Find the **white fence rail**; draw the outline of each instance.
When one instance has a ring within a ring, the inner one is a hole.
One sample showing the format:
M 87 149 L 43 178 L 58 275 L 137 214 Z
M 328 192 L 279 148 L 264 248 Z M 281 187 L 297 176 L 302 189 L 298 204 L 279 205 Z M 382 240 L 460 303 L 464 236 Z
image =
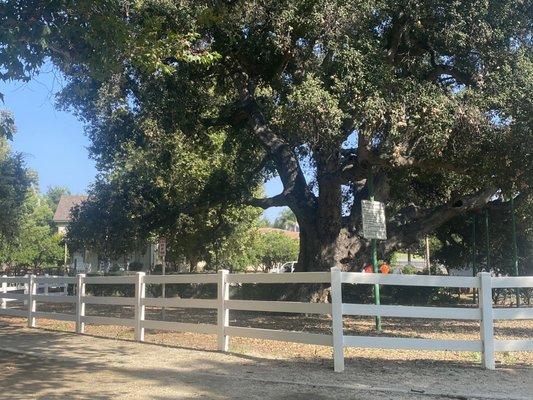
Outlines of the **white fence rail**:
M 229 337 L 234 336 L 313 344 L 333 347 L 334 371 L 344 371 L 344 348 L 351 347 L 481 352 L 483 356 L 483 366 L 488 369 L 495 369 L 495 351 L 533 351 L 533 339 L 509 340 L 494 340 L 494 320 L 508 319 L 512 320 L 533 319 L 533 308 L 493 309 L 492 288 L 533 288 L 533 277 L 493 277 L 488 273 L 479 273 L 477 277 L 417 276 L 370 274 L 343 272 L 333 267 L 330 272 L 297 273 L 289 274 L 229 274 L 224 270 L 214 274 L 147 276 L 143 273 L 132 276 L 108 277 L 87 277 L 83 274 L 73 277 L 5 277 L 0 277 L 1 288 L 0 293 L 1 304 L 0 315 L 27 317 L 29 327 L 36 327 L 36 319 L 44 318 L 75 322 L 77 333 L 84 333 L 85 324 L 103 324 L 120 325 L 134 328 L 136 340 L 143 341 L 146 329 L 205 333 L 218 335 L 218 346 L 221 351 L 228 351 Z M 443 319 L 480 321 L 480 336 L 478 340 L 447 340 L 435 339 L 361 336 L 345 335 L 342 318 L 346 315 Z M 431 287 L 478 288 L 480 295 L 480 307 L 470 308 L 359 304 L 347 304 L 342 302 L 342 284 L 369 284 Z M 229 325 L 229 310 L 238 310 L 331 315 L 332 334 L 322 334 L 233 326 Z M 281 301 L 230 300 L 229 291 L 230 284 L 267 284 L 331 284 L 331 304 Z M 217 324 L 202 324 L 149 320 L 145 319 L 145 307 L 169 307 L 217 309 Z M 150 298 L 146 294 L 146 284 L 192 284 L 217 284 L 217 297 L 213 299 Z M 97 285 L 122 284 L 135 286 L 135 297 L 86 296 L 86 284 Z M 128 306 L 134 309 L 134 318 L 125 318 L 85 315 L 86 304 Z M 72 303 L 76 305 L 75 314 L 36 311 L 39 302 Z M 46 290 L 43 295 L 38 293 L 38 286 L 43 285 L 65 287 L 70 284 L 75 286 L 75 295 L 68 295 L 65 288 L 63 296 L 53 296 Z M 24 309 L 7 307 L 6 299 L 26 302 Z M 26 288 L 24 293 L 14 293 L 9 287 Z
M 27 302 L 27 297 L 29 289 L 29 276 L 27 275 L 20 277 L 8 277 L 5 275 L 0 278 L 4 279 L 0 285 L 0 299 L 1 297 L 0 307 L 5 310 L 7 302 L 22 300 L 26 306 Z M 42 293 L 46 296 L 66 296 L 68 293 L 68 283 L 58 282 L 58 276 L 53 276 L 45 275 L 36 277 L 37 289 L 37 294 Z M 10 297 L 1 295 L 9 292 L 11 292 Z M 22 292 L 23 293 L 13 293 L 16 292 Z M 70 278 L 71 280 L 76 278 Z

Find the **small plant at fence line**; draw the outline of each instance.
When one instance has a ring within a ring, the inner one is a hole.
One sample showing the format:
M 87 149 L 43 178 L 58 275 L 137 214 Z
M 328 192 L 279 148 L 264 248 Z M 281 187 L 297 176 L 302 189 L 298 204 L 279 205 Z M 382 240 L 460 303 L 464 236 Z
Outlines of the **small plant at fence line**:
M 408 275 L 413 275 L 417 273 L 417 271 L 415 267 L 409 264 L 402 268 L 402 273 Z

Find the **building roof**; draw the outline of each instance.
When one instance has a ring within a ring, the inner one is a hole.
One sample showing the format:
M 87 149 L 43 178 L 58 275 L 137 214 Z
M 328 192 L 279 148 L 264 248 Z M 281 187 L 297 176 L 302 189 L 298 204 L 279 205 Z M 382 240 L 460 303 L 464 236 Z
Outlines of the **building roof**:
M 61 195 L 58 205 L 53 218 L 53 221 L 57 223 L 65 222 L 69 222 L 71 219 L 71 212 L 72 208 L 80 204 L 86 200 L 87 196 L 83 196 Z
M 274 232 L 283 234 L 288 237 L 295 239 L 299 239 L 299 232 L 291 231 L 282 229 L 266 227 L 262 227 L 257 230 L 262 233 Z

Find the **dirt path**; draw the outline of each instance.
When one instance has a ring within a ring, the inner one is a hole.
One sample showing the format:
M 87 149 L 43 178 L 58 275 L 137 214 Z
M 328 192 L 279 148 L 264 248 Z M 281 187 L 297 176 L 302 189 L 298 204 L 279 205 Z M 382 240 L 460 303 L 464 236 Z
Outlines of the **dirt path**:
M 363 399 L 367 400 L 388 399 L 412 400 L 442 399 L 530 399 L 533 392 L 533 369 L 521 367 L 488 371 L 475 367 L 463 367 L 453 363 L 418 361 L 390 361 L 353 358 L 348 364 L 346 373 L 338 374 L 331 371 L 330 363 L 320 360 L 314 363 L 289 360 L 270 360 L 237 354 L 230 354 L 116 340 L 27 328 L 0 322 L 0 399 L 57 398 L 80 399 L 272 399 Z

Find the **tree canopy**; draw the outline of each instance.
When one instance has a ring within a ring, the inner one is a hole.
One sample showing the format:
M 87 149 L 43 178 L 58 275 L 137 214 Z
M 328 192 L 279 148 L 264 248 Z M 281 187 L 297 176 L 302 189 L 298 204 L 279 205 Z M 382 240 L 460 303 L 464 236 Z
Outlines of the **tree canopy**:
M 502 196 L 530 195 L 532 172 L 531 112 L 533 108 L 532 3 L 523 0 L 451 2 L 424 0 L 339 2 L 335 0 L 193 1 L 127 1 L 97 0 L 89 2 L 24 0 L 0 3 L 0 24 L 5 28 L 0 35 L 0 64 L 3 79 L 29 79 L 48 56 L 69 81 L 58 97 L 58 104 L 86 120 L 92 155 L 107 179 L 127 180 L 129 187 L 141 188 L 136 218 L 149 220 L 155 226 L 179 223 L 181 216 L 195 214 L 199 205 L 206 210 L 242 205 L 263 207 L 287 206 L 294 212 L 300 228 L 299 270 L 325 269 L 337 264 L 348 268 L 363 258 L 369 243 L 362 237 L 360 200 L 368 196 L 368 179 L 372 171 L 377 199 L 386 203 L 389 238 L 380 245 L 384 254 L 413 243 L 455 217 L 480 208 Z M 284 185 L 281 194 L 268 198 L 255 198 L 260 183 L 277 174 Z M 184 187 L 176 186 L 175 174 L 187 176 Z M 180 208 L 168 207 L 179 198 Z M 205 174 L 197 186 L 196 174 Z
M 181 135 L 162 137 L 144 149 L 135 148 L 121 161 L 121 165 L 101 175 L 95 184 L 90 188 L 88 199 L 74 210 L 67 237 L 73 247 L 94 249 L 104 257 L 110 258 L 125 254 L 161 236 L 167 239 L 169 251 L 167 260 L 176 261 L 184 256 L 193 271 L 199 261 L 209 261 L 214 266 L 224 266 L 236 269 L 247 265 L 228 265 L 229 260 L 245 262 L 235 254 L 243 249 L 248 240 L 246 236 L 260 215 L 260 210 L 254 207 L 238 205 L 230 201 L 218 202 L 213 199 L 217 196 L 210 191 L 219 184 L 219 190 L 225 190 L 217 180 L 220 174 L 227 176 L 233 173 L 229 167 L 239 155 L 230 152 L 226 153 L 221 149 L 223 142 L 220 133 L 214 132 L 201 147 L 189 144 Z
M 4 110 L 0 110 L 0 240 L 6 240 L 11 238 L 17 234 L 19 225 L 18 223 L 23 211 L 23 205 L 29 189 L 34 180 L 33 174 L 26 166 L 22 155 L 11 150 L 7 138 L 11 138 L 16 131 L 13 116 L 10 112 Z
M 49 195 L 58 189 L 53 188 L 45 195 L 39 194 L 38 189 L 35 185 L 27 192 L 20 212 L 15 223 L 18 229 L 14 235 L 7 237 L 0 237 L 0 264 L 16 267 L 40 268 L 50 266 L 56 266 L 62 263 L 64 255 L 61 236 L 57 233 L 57 229 L 52 222 L 52 218 L 57 205 L 54 198 Z

